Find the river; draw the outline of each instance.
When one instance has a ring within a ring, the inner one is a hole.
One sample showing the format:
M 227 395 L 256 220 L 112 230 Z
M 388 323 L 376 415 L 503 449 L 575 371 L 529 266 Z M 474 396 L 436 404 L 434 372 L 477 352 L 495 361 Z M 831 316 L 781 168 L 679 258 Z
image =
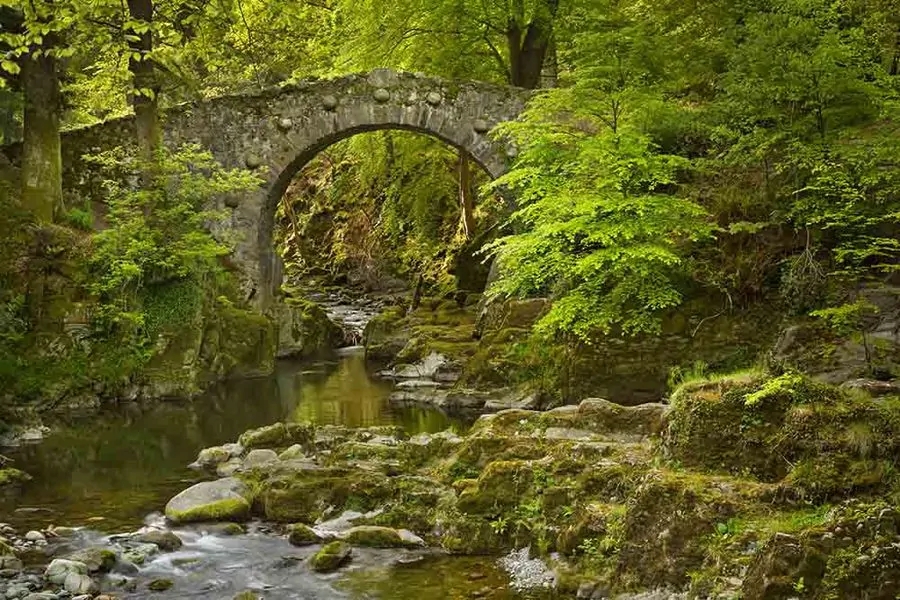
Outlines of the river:
M 388 400 L 392 384 L 371 375 L 361 354 L 350 352 L 335 360 L 320 362 L 281 362 L 271 377 L 225 382 L 196 400 L 141 405 L 134 402 L 97 414 L 50 423 L 53 432 L 43 442 L 5 452 L 34 477 L 17 493 L 0 496 L 0 518 L 21 532 L 56 525 L 81 527 L 76 536 L 49 545 L 48 552 L 60 555 L 79 547 L 115 544 L 114 534 L 134 531 L 146 523 L 161 523 L 159 513 L 169 498 L 202 477 L 186 467 L 202 448 L 235 440 L 244 430 L 282 420 L 360 427 L 389 424 L 402 425 L 410 434 L 464 428 L 466 424 L 433 409 L 392 406 Z M 317 575 L 308 569 L 304 559 L 317 549 L 293 548 L 276 528 L 257 521 L 248 525 L 247 534 L 229 537 L 200 526 L 175 529 L 186 545 L 178 552 L 156 555 L 131 576 L 110 576 L 103 587 L 122 597 L 154 597 L 227 599 L 247 589 L 267 599 L 384 598 L 514 598 L 506 588 L 506 578 L 492 557 L 450 557 L 434 551 L 357 550 L 349 568 L 332 575 Z M 163 577 L 175 582 L 171 590 L 160 593 L 147 591 L 146 582 Z M 133 579 L 138 589 L 127 593 L 115 587 Z

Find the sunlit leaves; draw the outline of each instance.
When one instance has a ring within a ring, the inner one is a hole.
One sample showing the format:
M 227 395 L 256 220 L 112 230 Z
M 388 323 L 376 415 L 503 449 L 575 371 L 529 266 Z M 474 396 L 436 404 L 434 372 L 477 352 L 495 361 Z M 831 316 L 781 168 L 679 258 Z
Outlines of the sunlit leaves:
M 539 329 L 549 333 L 567 333 L 589 341 L 597 332 L 633 334 L 658 330 L 660 311 L 677 305 L 682 300 L 677 284 L 686 242 L 709 237 L 712 229 L 702 208 L 666 190 L 689 163 L 680 157 L 659 153 L 647 136 L 634 127 L 625 109 L 603 93 L 582 93 L 576 88 L 546 92 L 534 101 L 522 121 L 503 125 L 498 133 L 512 137 L 521 149 L 516 168 L 493 185 L 515 190 L 523 205 L 514 217 L 515 234 L 499 239 L 492 247 L 500 262 L 501 279 L 490 289 L 493 296 L 548 295 L 555 299 L 552 310 L 539 322 Z

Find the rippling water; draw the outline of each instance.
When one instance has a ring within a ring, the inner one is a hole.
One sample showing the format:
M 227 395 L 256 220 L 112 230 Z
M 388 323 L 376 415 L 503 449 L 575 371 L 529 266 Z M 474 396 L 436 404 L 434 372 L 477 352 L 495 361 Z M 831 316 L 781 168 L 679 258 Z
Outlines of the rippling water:
M 361 427 L 386 424 L 402 425 L 409 433 L 438 431 L 466 426 L 436 410 L 392 407 L 388 401 L 391 384 L 370 376 L 361 355 L 351 354 L 335 361 L 315 363 L 281 363 L 273 376 L 225 383 L 196 400 L 145 405 L 133 404 L 50 424 L 54 431 L 40 444 L 22 447 L 10 453 L 18 465 L 35 477 L 18 492 L 0 497 L 0 521 L 10 522 L 21 531 L 53 525 L 82 526 L 75 538 L 52 541 L 51 549 L 57 556 L 81 547 L 115 545 L 115 533 L 134 531 L 148 522 L 163 523 L 158 513 L 169 498 L 199 478 L 197 473 L 186 468 L 201 448 L 235 440 L 244 430 L 284 419 Z M 230 537 L 208 533 L 202 525 L 174 530 L 186 543 L 179 552 L 159 554 L 140 567 L 137 590 L 125 593 L 118 585 L 124 576 L 110 575 L 103 588 L 126 598 L 192 598 L 204 600 L 227 600 L 243 590 L 252 590 L 267 600 L 458 598 L 512 599 L 504 576 L 491 557 L 451 557 L 432 551 L 355 549 L 351 565 L 332 575 L 311 573 L 305 560 L 318 548 L 297 548 L 259 522 L 250 524 L 248 534 Z M 172 579 L 174 588 L 164 593 L 148 591 L 147 583 L 156 578 Z

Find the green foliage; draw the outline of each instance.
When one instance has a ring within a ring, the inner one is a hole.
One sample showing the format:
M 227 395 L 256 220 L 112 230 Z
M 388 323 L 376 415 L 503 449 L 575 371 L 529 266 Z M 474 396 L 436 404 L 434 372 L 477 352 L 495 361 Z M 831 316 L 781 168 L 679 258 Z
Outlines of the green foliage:
M 826 322 L 831 329 L 840 335 L 847 335 L 860 329 L 865 318 L 877 314 L 879 308 L 862 298 L 860 298 L 853 302 L 838 306 L 814 311 L 809 314 Z
M 550 91 L 533 101 L 521 121 L 502 125 L 497 133 L 511 137 L 521 149 L 514 169 L 493 184 L 514 190 L 523 206 L 513 217 L 520 232 L 500 239 L 491 247 L 500 262 L 501 279 L 490 289 L 493 296 L 551 295 L 556 299 L 551 310 L 538 324 L 538 329 L 550 333 L 568 332 L 584 340 L 597 332 L 620 331 L 627 334 L 659 331 L 659 312 L 677 305 L 682 296 L 676 284 L 684 266 L 684 245 L 710 236 L 712 229 L 701 206 L 666 192 L 687 163 L 677 156 L 661 154 L 615 95 L 577 87 Z
M 89 159 L 105 172 L 104 187 L 109 208 L 108 228 L 95 235 L 91 265 L 92 275 L 89 290 L 100 299 L 99 322 L 109 327 L 127 324 L 138 327 L 145 325 L 139 302 L 142 290 L 167 283 L 189 280 L 200 287 L 214 292 L 223 272 L 219 259 L 229 251 L 229 247 L 209 234 L 208 224 L 223 215 L 208 209 L 213 199 L 221 195 L 249 190 L 258 184 L 258 179 L 249 172 L 223 169 L 209 154 L 191 145 L 173 153 L 164 150 L 151 164 L 145 164 L 119 149 Z M 139 179 L 143 185 L 137 190 L 128 184 Z
M 398 132 L 379 132 L 355 137 L 334 145 L 305 168 L 288 191 L 279 209 L 279 224 L 282 251 L 289 274 L 297 276 L 326 270 L 335 275 L 349 272 L 351 279 L 373 285 L 386 276 L 402 277 L 410 281 L 421 273 L 435 288 L 450 287 L 448 272 L 454 254 L 466 241 L 461 231 L 458 192 L 459 153 L 440 142 L 424 136 Z M 489 228 L 496 219 L 499 206 L 486 197 L 475 211 L 479 232 Z M 475 187 L 486 176 L 473 164 Z
M 781 396 L 791 396 L 797 393 L 797 386 L 803 384 L 804 380 L 801 375 L 794 373 L 788 373 L 766 380 L 757 390 L 744 396 L 744 402 L 747 407 L 753 407 L 759 405 L 767 400 Z

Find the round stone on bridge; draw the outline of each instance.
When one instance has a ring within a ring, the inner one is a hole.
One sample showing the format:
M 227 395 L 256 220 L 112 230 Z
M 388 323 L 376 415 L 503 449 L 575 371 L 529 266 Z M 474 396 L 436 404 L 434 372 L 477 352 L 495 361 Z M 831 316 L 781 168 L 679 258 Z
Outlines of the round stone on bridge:
M 489 123 L 483 119 L 476 119 L 473 123 L 473 128 L 476 132 L 481 134 L 485 133 L 489 131 L 490 127 Z
M 281 131 L 286 131 L 290 130 L 293 126 L 293 121 L 289 118 L 285 117 L 278 120 L 278 126 Z
M 426 96 L 426 102 L 433 106 L 437 106 L 441 104 L 442 100 L 442 96 L 440 93 L 432 91 L 434 92 L 429 92 Z
M 385 103 L 389 101 L 391 97 L 390 93 L 387 89 L 383 88 L 379 88 L 374 91 L 373 96 L 376 101 L 380 103 Z
M 262 166 L 263 162 L 262 158 L 258 155 L 254 153 L 246 154 L 244 161 L 246 166 L 251 170 L 256 169 Z
M 338 99 L 333 95 L 329 94 L 322 97 L 322 106 L 328 111 L 332 111 L 336 109 L 338 105 Z

